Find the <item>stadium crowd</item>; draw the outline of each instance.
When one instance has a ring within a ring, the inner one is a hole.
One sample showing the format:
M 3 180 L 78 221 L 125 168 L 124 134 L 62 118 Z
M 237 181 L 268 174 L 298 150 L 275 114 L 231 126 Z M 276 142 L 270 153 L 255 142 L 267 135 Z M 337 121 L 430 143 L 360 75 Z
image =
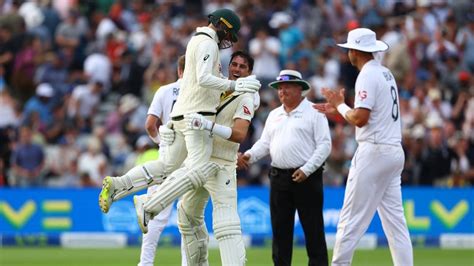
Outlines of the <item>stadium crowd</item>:
M 400 105 L 403 127 L 403 141 L 406 163 L 402 178 L 403 185 L 454 186 L 468 186 L 474 183 L 474 5 L 471 0 L 308 0 L 280 1 L 260 0 L 243 1 L 237 0 L 179 1 L 159 0 L 105 0 L 89 1 L 67 0 L 1 0 L 0 8 L 0 186 L 22 187 L 29 186 L 72 187 L 101 186 L 103 177 L 124 172 L 133 166 L 138 157 L 149 149 L 156 149 L 156 145 L 147 137 L 144 125 L 148 105 L 159 87 L 176 80 L 175 63 L 197 26 L 207 25 L 206 14 L 223 7 L 238 11 L 242 19 L 239 42 L 230 49 L 221 50 L 222 73 L 226 73 L 231 51 L 248 50 L 256 60 L 253 72 L 263 84 L 260 91 L 261 105 L 254 118 L 248 138 L 240 147 L 245 151 L 259 138 L 268 112 L 280 105 L 275 91 L 265 85 L 275 79 L 281 69 L 297 69 L 313 86 L 308 98 L 315 103 L 322 100 L 321 87 L 335 88 L 344 87 L 352 97 L 357 70 L 347 60 L 346 52 L 333 44 L 344 42 L 348 31 L 357 27 L 367 27 L 375 31 L 378 37 L 390 45 L 390 51 L 377 57 L 394 72 L 400 91 Z M 325 186 L 339 186 L 344 184 L 349 168 L 350 159 L 356 148 L 353 127 L 345 124 L 340 116 L 329 117 L 332 137 L 332 150 L 325 167 L 324 182 Z M 239 185 L 263 185 L 268 183 L 269 157 L 246 171 L 238 171 Z

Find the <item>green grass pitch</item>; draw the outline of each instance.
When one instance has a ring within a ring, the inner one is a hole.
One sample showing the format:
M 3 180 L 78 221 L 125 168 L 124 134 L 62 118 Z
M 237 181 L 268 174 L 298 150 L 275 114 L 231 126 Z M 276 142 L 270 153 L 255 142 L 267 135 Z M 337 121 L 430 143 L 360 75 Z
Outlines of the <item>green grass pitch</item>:
M 139 248 L 135 247 L 119 249 L 75 249 L 53 248 L 30 248 L 2 247 L 0 250 L 0 266 L 82 266 L 86 265 L 91 266 L 124 266 L 137 265 L 139 256 Z M 445 250 L 433 248 L 414 248 L 415 266 L 435 266 L 439 265 L 474 266 L 474 250 Z M 382 248 L 374 250 L 357 250 L 354 257 L 353 266 L 377 266 L 392 265 L 390 254 L 388 248 Z M 255 266 L 272 265 L 271 260 L 271 249 L 267 247 L 261 248 L 251 248 L 247 249 L 247 266 Z M 180 265 L 180 250 L 177 248 L 165 247 L 159 247 L 156 255 L 155 265 Z M 306 253 L 304 248 L 299 247 L 294 249 L 292 265 L 307 265 Z M 220 259 L 218 249 L 211 249 L 209 253 L 209 259 L 210 265 L 220 265 Z M 329 257 L 333 254 L 330 252 Z

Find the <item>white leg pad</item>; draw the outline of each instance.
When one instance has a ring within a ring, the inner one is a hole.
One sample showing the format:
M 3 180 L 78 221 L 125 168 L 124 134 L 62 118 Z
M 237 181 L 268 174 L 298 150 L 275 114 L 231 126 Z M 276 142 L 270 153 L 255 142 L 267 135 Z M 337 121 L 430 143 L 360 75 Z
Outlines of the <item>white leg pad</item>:
M 113 201 L 116 201 L 129 195 L 153 185 L 160 184 L 164 181 L 164 163 L 159 160 L 152 161 L 146 162 L 144 164 L 136 166 L 129 170 L 125 175 L 113 178 L 114 182 L 114 187 L 115 191 L 113 195 Z
M 194 265 L 199 266 L 208 266 L 208 246 L 209 238 L 207 229 L 202 217 L 198 219 L 190 219 L 185 212 L 181 205 L 178 208 L 178 226 L 184 242 L 183 246 L 185 250 L 187 264 L 190 266 Z
M 209 176 L 215 176 L 219 167 L 216 163 L 208 162 L 196 168 L 191 169 L 184 167 L 177 170 L 167 177 L 166 181 L 163 183 L 145 204 L 144 207 L 145 211 L 156 215 L 178 198 L 189 191 L 203 186 Z
M 215 237 L 217 240 L 219 245 L 222 265 L 245 265 L 246 260 L 245 247 L 242 238 L 240 220 L 236 209 L 229 205 L 224 205 L 222 204 L 214 206 L 213 213 L 213 228 Z

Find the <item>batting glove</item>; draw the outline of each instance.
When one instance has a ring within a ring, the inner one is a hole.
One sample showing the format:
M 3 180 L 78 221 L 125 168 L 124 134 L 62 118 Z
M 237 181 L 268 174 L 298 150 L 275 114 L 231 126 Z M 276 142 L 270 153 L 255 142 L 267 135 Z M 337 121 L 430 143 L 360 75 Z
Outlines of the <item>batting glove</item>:
M 201 115 L 197 113 L 191 113 L 189 114 L 185 114 L 184 116 L 185 122 L 187 129 L 194 130 L 206 130 L 210 131 L 212 127 L 213 122 L 207 119 Z
M 171 126 L 174 125 L 170 122 L 169 122 L 165 125 L 161 125 L 159 128 L 159 133 L 160 139 L 162 144 L 167 145 L 171 145 L 174 141 L 175 137 L 175 133 Z
M 256 79 L 256 75 L 251 75 L 251 76 L 239 78 L 232 83 L 230 83 L 234 85 L 233 90 L 237 92 L 246 92 L 253 93 L 257 92 L 260 89 L 261 85 L 260 81 Z

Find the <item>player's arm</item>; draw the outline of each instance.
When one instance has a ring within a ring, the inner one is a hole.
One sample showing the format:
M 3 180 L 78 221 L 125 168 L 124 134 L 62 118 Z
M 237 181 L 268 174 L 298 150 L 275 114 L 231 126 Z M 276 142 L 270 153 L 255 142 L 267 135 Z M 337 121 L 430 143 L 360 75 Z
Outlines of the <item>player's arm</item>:
M 322 92 L 323 96 L 327 99 L 327 103 L 318 104 L 314 104 L 313 107 L 314 108 L 322 113 L 327 114 L 335 114 L 339 112 L 343 117 L 346 121 L 355 126 L 359 127 L 363 127 L 368 123 L 370 115 L 370 109 L 366 108 L 355 108 L 353 109 L 346 105 L 344 98 L 345 89 L 331 90 L 323 87 Z
M 245 119 L 238 118 L 234 120 L 234 124 L 232 128 L 232 133 L 229 139 L 230 141 L 238 143 L 242 143 L 245 139 L 247 135 L 250 124 L 250 121 Z
M 205 130 L 209 131 L 213 134 L 233 142 L 239 143 L 243 141 L 248 131 L 248 128 L 250 124 L 249 120 L 238 118 L 234 119 L 234 123 L 233 127 L 229 127 L 224 125 L 218 124 L 205 118 L 205 117 L 201 115 L 196 113 L 186 114 L 184 118 L 189 129 L 198 130 Z
M 349 107 L 350 110 L 346 112 L 343 116 L 347 122 L 348 121 L 351 124 L 358 127 L 362 127 L 366 125 L 368 122 L 370 115 L 370 110 L 365 108 L 356 108 L 352 109 Z M 340 109 L 339 107 L 338 110 Z
M 152 114 L 148 114 L 145 123 L 145 128 L 147 133 L 152 140 L 157 144 L 159 144 L 160 140 L 159 141 L 158 129 L 161 124 L 162 124 L 161 119 L 156 116 Z
M 158 133 L 158 129 L 162 123 L 161 117 L 164 111 L 163 105 L 162 101 L 164 101 L 166 96 L 165 93 L 166 88 L 161 88 L 156 92 L 150 105 L 147 113 L 147 117 L 145 123 L 145 129 L 148 135 L 153 141 L 154 143 L 159 144 L 160 142 L 160 138 Z

